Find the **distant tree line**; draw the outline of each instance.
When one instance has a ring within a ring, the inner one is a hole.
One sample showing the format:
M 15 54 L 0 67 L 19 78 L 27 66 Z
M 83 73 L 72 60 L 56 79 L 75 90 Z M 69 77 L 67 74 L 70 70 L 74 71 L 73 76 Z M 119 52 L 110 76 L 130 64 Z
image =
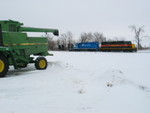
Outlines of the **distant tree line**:
M 89 32 L 85 32 L 81 33 L 78 40 L 75 40 L 72 32 L 70 31 L 67 32 L 62 34 L 61 33 L 58 39 L 56 40 L 55 41 L 54 36 L 49 35 L 48 42 L 50 51 L 51 50 L 71 50 L 73 47 L 75 43 L 86 42 L 97 42 L 112 41 L 122 41 L 126 40 L 124 38 L 120 38 L 116 37 L 112 39 L 109 39 L 104 36 L 103 33 L 99 32 L 93 32 L 95 33 Z M 140 49 L 142 48 L 141 42 L 143 37 L 149 37 L 147 36 L 143 36 L 142 34 L 144 31 L 144 26 L 142 26 L 138 28 L 135 26 L 133 25 L 128 27 L 130 28 L 133 33 L 134 31 L 135 37 L 135 41 L 137 44 L 137 48 Z

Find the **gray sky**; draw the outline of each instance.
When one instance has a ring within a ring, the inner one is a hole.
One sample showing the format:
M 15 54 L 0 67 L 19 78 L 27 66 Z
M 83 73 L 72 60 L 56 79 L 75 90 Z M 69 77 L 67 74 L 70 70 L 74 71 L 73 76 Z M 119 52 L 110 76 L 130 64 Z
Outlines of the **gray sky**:
M 122 37 L 126 38 L 130 40 L 133 40 L 134 33 L 132 33 L 128 26 L 132 25 L 136 25 L 138 27 L 144 25 L 145 33 L 143 34 L 148 35 L 150 35 L 150 0 L 0 0 L 0 18 L 1 20 L 8 19 L 16 20 L 24 23 L 25 26 L 39 27 L 50 28 L 56 28 L 60 30 L 60 33 L 64 33 L 68 31 L 72 32 L 77 39 L 79 35 L 79 34 L 83 32 L 102 32 L 106 37 L 111 38 L 118 37 Z

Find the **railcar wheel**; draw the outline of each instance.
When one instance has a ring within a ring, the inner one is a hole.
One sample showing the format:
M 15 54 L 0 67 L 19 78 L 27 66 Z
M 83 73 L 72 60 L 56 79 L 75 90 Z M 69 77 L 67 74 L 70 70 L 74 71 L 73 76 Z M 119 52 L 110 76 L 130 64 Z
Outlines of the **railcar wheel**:
M 5 56 L 1 55 L 0 56 L 0 77 L 5 77 L 5 76 L 7 73 L 9 68 L 9 64 L 7 58 Z
M 47 67 L 47 62 L 46 58 L 42 57 L 38 57 L 35 61 L 35 68 L 38 70 L 45 70 Z

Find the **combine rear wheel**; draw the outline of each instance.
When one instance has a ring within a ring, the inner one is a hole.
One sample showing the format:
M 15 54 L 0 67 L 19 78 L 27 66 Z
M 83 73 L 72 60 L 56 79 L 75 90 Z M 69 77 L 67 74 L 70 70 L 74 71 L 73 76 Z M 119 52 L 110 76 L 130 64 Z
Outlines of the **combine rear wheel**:
M 6 73 L 7 73 L 9 68 L 9 64 L 7 58 L 5 56 L 1 55 L 0 56 L 0 77 L 5 77 Z
M 35 68 L 38 70 L 43 70 L 47 68 L 47 62 L 46 58 L 42 57 L 38 57 L 35 61 Z

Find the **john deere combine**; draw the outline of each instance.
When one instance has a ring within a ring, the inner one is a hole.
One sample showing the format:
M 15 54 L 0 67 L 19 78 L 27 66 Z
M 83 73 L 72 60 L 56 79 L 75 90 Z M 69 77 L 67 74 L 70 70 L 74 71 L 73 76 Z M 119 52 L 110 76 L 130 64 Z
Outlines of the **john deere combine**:
M 9 20 L 5 20 L 7 21 L 0 21 L 0 77 L 4 77 L 8 71 L 9 67 L 9 66 L 13 65 L 15 69 L 26 67 L 28 63 L 35 63 L 35 65 L 36 69 L 41 70 L 46 69 L 47 67 L 47 60 L 43 57 L 49 55 L 48 52 L 48 39 L 45 37 L 28 37 L 26 32 L 43 32 L 47 33 L 50 32 L 54 34 L 54 35 L 58 35 L 58 30 L 56 29 L 51 29 L 37 28 L 27 27 L 23 27 L 23 23 L 21 23 L 17 21 Z M 36 58 L 34 61 L 34 57 L 31 57 L 31 55 L 35 55 L 40 56 Z

